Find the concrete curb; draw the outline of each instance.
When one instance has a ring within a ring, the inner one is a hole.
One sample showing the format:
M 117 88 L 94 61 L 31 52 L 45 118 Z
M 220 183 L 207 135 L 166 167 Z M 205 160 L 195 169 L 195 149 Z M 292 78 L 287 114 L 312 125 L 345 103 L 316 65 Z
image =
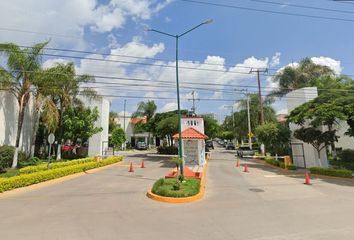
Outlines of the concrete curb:
M 18 188 L 0 193 L 0 198 L 3 198 L 10 197 L 17 194 L 29 192 L 38 189 L 53 185 L 70 180 L 83 176 L 89 173 L 93 173 L 107 169 L 111 167 L 118 166 L 122 164 L 123 162 L 123 158 L 122 161 L 112 164 L 97 168 L 92 169 L 85 172 L 81 172 L 70 175 L 65 176 L 63 177 L 50 180 L 35 184 L 30 185 L 25 187 Z
M 181 198 L 166 197 L 157 195 L 151 192 L 151 188 L 147 193 L 147 197 L 153 200 L 166 203 L 170 203 L 174 204 L 181 203 L 188 203 L 197 201 L 203 198 L 204 197 L 206 180 L 207 167 L 207 163 L 206 163 L 203 168 L 203 172 L 200 184 L 200 189 L 199 193 L 193 196 Z
M 283 169 L 279 167 L 275 166 L 272 165 L 268 163 L 257 158 L 252 158 L 259 163 L 263 164 L 277 170 L 285 175 L 298 176 L 304 176 L 304 173 L 297 173 L 290 170 Z M 311 173 L 309 169 L 308 169 L 310 173 L 310 176 L 314 176 L 314 177 L 326 179 L 337 180 L 345 181 L 354 182 L 354 178 L 348 178 L 331 176 L 325 175 L 315 174 Z

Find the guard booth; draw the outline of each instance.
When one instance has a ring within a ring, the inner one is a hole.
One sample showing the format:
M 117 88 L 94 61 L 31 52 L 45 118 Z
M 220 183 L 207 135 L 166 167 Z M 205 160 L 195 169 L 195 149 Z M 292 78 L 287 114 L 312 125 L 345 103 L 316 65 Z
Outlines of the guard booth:
M 203 166 L 205 162 L 205 140 L 209 137 L 204 134 L 193 128 L 188 128 L 182 132 L 183 153 L 185 164 L 189 166 L 193 166 L 197 165 L 199 166 Z M 179 135 L 178 133 L 173 136 L 173 137 L 178 145 Z

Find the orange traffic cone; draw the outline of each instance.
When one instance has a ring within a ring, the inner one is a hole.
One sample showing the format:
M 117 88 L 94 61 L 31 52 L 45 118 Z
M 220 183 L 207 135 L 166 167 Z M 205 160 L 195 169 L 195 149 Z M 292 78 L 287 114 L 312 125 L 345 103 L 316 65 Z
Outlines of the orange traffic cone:
M 305 175 L 305 180 L 304 184 L 308 185 L 312 185 L 310 183 L 310 177 L 308 172 L 306 172 Z
M 129 172 L 134 172 L 133 167 L 132 161 L 130 164 Z
M 244 166 L 244 171 L 242 172 L 249 172 L 248 169 L 248 165 L 246 163 Z
M 144 161 L 143 159 L 141 162 L 141 168 L 145 168 Z
M 237 160 L 236 165 L 236 167 L 240 167 L 240 162 L 241 161 Z

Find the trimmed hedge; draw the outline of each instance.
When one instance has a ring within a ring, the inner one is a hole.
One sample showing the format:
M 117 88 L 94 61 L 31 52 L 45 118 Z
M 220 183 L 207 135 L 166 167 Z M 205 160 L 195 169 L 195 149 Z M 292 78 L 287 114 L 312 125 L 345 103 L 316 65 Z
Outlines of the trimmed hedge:
M 64 167 L 31 173 L 12 177 L 8 178 L 0 178 L 0 192 L 11 190 L 17 188 L 23 187 L 42 182 L 62 177 L 73 174 L 92 169 L 112 164 L 116 163 L 122 160 L 124 158 L 120 156 L 115 156 L 96 162 L 92 162 L 94 161 Z
M 63 162 L 55 162 L 51 163 L 49 169 L 53 169 L 71 166 L 95 161 L 93 157 L 87 157 L 89 158 L 84 158 L 76 160 L 67 161 Z M 33 173 L 35 172 L 48 170 L 47 165 L 48 167 L 47 163 L 43 163 L 35 166 L 31 166 L 25 167 L 20 169 L 20 174 L 26 174 Z
M 311 173 L 315 174 L 331 176 L 340 177 L 348 178 L 352 178 L 353 176 L 353 172 L 349 170 L 343 169 L 337 169 L 327 168 L 314 167 L 310 168 Z
M 178 153 L 178 148 L 174 146 L 161 146 L 157 148 L 157 152 L 160 154 L 173 155 L 177 155 Z
M 292 170 L 296 170 L 297 168 L 296 166 L 292 164 L 288 165 L 287 165 L 286 169 L 285 166 L 284 162 L 280 161 L 277 161 L 273 158 L 265 158 L 265 160 L 267 163 L 272 165 L 275 166 L 285 169 Z

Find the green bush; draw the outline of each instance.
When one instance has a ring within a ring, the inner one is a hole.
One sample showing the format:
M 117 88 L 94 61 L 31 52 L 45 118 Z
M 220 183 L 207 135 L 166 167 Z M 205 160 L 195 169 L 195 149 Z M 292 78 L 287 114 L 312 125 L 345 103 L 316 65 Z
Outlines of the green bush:
M 11 167 L 14 153 L 15 149 L 15 147 L 7 145 L 4 145 L 0 147 L 0 168 L 6 168 Z
M 28 174 L 21 175 L 7 178 L 0 178 L 0 192 L 3 192 L 9 190 L 34 184 L 46 181 L 77 173 L 87 170 L 108 165 L 121 161 L 123 157 L 114 156 L 98 162 L 88 162 L 60 168 L 53 169 L 45 171 L 41 171 Z
M 331 176 L 342 177 L 348 178 L 352 178 L 353 172 L 349 170 L 343 169 L 337 169 L 327 168 L 313 167 L 311 168 L 310 169 L 311 173 L 315 174 Z
M 287 169 L 290 170 L 296 170 L 297 168 L 295 165 L 291 164 L 287 166 Z
M 18 166 L 19 168 L 23 168 L 29 166 L 33 166 L 38 165 L 41 161 L 42 163 L 42 160 L 36 157 L 31 157 L 29 158 L 24 161 L 23 160 L 19 161 Z
M 350 149 L 346 149 L 342 151 L 339 155 L 339 156 L 341 160 L 341 161 L 346 162 L 354 162 L 354 150 Z
M 88 158 L 84 158 L 76 160 L 67 161 L 63 162 L 55 162 L 50 164 L 50 169 L 53 169 L 65 167 L 69 166 L 76 165 L 89 162 L 93 162 L 94 160 L 93 156 Z M 25 167 L 20 169 L 20 174 L 27 174 L 36 172 L 41 171 L 48 170 L 48 166 L 47 163 L 43 163 L 35 166 L 31 166 Z
M 186 197 L 192 196 L 198 194 L 200 190 L 200 179 L 188 178 L 184 181 L 178 184 L 176 183 L 176 179 L 172 178 L 170 179 L 160 179 L 155 182 L 152 189 L 152 192 L 157 195 L 168 197 L 173 197 L 177 198 Z
M 173 155 L 177 155 L 178 153 L 178 148 L 174 146 L 161 146 L 157 148 L 157 152 L 160 154 Z
M 12 166 L 13 156 L 15 151 L 15 147 L 14 146 L 4 145 L 2 146 L 0 146 L 0 168 L 4 168 L 2 169 L 8 168 Z M 27 158 L 25 153 L 23 151 L 19 151 L 18 154 L 18 163 L 26 161 Z

